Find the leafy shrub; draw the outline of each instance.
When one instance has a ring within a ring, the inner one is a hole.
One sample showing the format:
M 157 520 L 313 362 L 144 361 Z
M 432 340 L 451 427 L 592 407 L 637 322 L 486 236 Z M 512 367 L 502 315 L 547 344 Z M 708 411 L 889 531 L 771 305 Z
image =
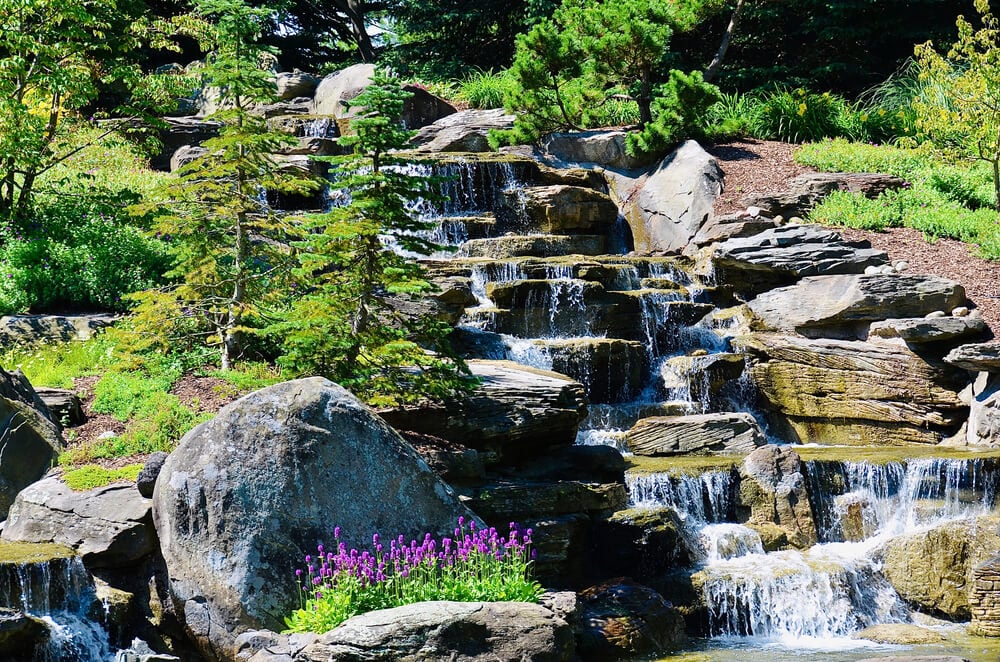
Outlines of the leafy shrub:
M 542 592 L 540 585 L 531 579 L 531 528 L 523 532 L 512 522 L 508 536 L 500 536 L 496 529 L 477 530 L 473 521 L 466 532 L 463 518 L 459 518 L 453 538 L 444 537 L 438 542 L 428 533 L 422 541 L 405 542 L 403 536 L 390 540 L 388 550 L 381 543 L 378 534 L 373 535 L 373 549 L 348 552 L 345 544 L 339 541 L 340 528 L 336 528 L 333 549 L 328 551 L 320 544 L 316 558 L 305 556 L 306 568 L 297 570 L 296 575 L 302 583 L 303 607 L 286 619 L 286 625 L 292 632 L 324 632 L 356 614 L 429 600 L 480 601 L 514 601 L 537 602 Z
M 817 94 L 798 87 L 796 90 L 780 89 L 762 96 L 760 111 L 755 118 L 754 137 L 792 142 L 805 142 L 843 135 L 842 126 L 842 116 L 846 109 L 846 102 L 841 98 L 829 93 Z
M 135 482 L 144 464 L 138 463 L 124 466 L 119 468 L 109 469 L 98 465 L 90 464 L 66 471 L 62 477 L 63 482 L 73 490 L 82 491 L 105 486 L 115 482 Z
M 760 99 L 753 95 L 737 93 L 730 94 L 722 93 L 717 101 L 708 108 L 705 115 L 706 132 L 711 139 L 719 141 L 748 136 L 753 134 L 762 107 Z
M 468 103 L 470 107 L 480 109 L 503 108 L 505 99 L 511 94 L 516 81 L 507 69 L 498 72 L 490 71 L 478 71 L 473 73 L 459 83 L 458 98 Z
M 163 401 L 163 396 L 168 392 L 180 375 L 180 370 L 163 362 L 146 370 L 122 371 L 107 372 L 94 387 L 94 397 L 92 408 L 94 412 L 110 414 L 119 420 L 125 422 L 139 414 L 156 411 Z
M 659 88 L 653 102 L 653 120 L 640 131 L 628 135 L 627 148 L 630 153 L 658 153 L 686 138 L 699 138 L 704 135 L 705 119 L 708 109 L 719 100 L 721 93 L 717 87 L 704 81 L 701 72 L 695 71 L 686 74 L 677 70 L 671 70 L 668 82 Z
M 637 124 L 640 120 L 640 110 L 637 102 L 631 99 L 610 97 L 601 106 L 595 110 L 593 116 L 588 118 L 587 128 L 596 128 L 610 126 L 628 126 Z

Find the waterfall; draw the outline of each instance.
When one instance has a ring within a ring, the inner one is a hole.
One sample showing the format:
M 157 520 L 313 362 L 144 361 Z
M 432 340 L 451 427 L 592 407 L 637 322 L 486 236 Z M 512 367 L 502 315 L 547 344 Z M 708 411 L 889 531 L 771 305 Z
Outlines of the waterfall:
M 19 543 L 5 543 L 26 557 L 24 562 L 13 561 L 0 563 L 0 605 L 44 621 L 48 627 L 48 638 L 36 644 L 33 659 L 39 662 L 60 662 L 74 660 L 96 662 L 113 659 L 107 632 L 99 622 L 93 620 L 88 613 L 96 601 L 93 582 L 78 556 L 51 556 L 51 546 L 41 545 L 36 547 L 41 552 L 39 561 L 30 557 L 35 546 Z

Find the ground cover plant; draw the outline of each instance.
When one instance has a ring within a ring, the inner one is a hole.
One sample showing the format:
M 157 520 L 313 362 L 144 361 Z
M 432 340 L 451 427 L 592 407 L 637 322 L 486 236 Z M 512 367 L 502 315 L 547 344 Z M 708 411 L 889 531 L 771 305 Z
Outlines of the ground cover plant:
M 796 153 L 796 161 L 824 171 L 849 172 L 883 172 L 903 178 L 907 183 L 902 189 L 886 192 L 872 200 L 858 194 L 835 192 L 809 213 L 810 221 L 876 230 L 892 227 L 910 227 L 921 231 L 930 239 L 941 237 L 955 239 L 975 245 L 981 257 L 1000 261 L 1000 215 L 993 208 L 993 186 L 991 168 L 987 163 L 948 163 L 939 158 L 928 148 L 912 148 L 849 142 L 839 139 L 804 145 Z
M 451 537 L 436 539 L 429 533 L 421 540 L 406 541 L 402 535 L 384 542 L 377 533 L 372 536 L 372 548 L 361 550 L 349 549 L 340 540 L 340 527 L 335 528 L 335 537 L 331 549 L 319 544 L 316 556 L 306 555 L 304 567 L 295 571 L 302 589 L 303 606 L 285 619 L 288 630 L 294 632 L 325 632 L 356 614 L 419 602 L 437 600 L 464 601 L 509 601 L 538 602 L 543 590 L 532 578 L 532 529 L 523 530 L 512 521 L 505 536 L 493 528 L 477 528 L 476 523 L 460 517 Z

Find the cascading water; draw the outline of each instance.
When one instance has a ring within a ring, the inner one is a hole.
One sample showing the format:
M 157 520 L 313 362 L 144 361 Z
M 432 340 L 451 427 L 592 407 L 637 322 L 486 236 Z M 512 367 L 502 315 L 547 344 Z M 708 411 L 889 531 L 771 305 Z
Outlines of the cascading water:
M 32 658 L 36 662 L 60 662 L 77 661 L 98 662 L 113 659 L 108 633 L 99 622 L 92 619 L 90 611 L 96 605 L 93 582 L 78 556 L 55 555 L 50 558 L 0 563 L 0 606 L 6 607 L 43 621 L 47 627 L 47 636 L 35 645 Z M 22 545 L 20 551 L 28 556 L 30 545 Z

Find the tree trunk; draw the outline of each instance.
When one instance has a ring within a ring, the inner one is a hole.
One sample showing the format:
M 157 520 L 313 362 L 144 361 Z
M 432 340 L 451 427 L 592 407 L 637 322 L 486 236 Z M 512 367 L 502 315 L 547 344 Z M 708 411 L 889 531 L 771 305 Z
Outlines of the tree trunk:
M 706 69 L 703 77 L 706 82 L 712 82 L 717 75 L 739 22 L 745 0 L 738 0 L 718 50 L 715 56 Z
M 637 100 L 640 116 L 640 127 L 644 127 L 652 121 L 651 105 L 652 101 L 652 89 L 651 72 L 649 67 L 642 67 L 641 74 L 639 95 Z

